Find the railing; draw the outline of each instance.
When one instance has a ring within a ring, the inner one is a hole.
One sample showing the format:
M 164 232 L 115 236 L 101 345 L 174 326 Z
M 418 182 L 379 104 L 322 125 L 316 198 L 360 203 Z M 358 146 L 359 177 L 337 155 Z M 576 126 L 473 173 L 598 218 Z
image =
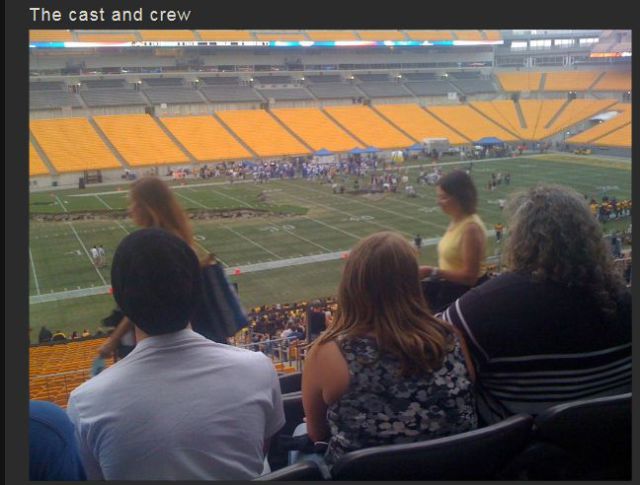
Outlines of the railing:
M 272 359 L 277 370 L 286 372 L 297 371 L 301 371 L 304 352 L 304 347 L 307 341 L 293 340 L 286 338 L 266 340 L 247 344 L 236 345 L 239 347 L 254 351 L 264 352 L 263 353 Z

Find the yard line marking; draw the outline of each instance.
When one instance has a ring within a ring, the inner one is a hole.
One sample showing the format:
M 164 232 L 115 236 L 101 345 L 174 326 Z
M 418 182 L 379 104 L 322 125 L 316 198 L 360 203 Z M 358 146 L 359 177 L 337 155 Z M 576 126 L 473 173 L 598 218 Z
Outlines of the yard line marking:
M 57 195 L 58 194 L 54 194 L 55 197 L 59 204 L 63 208 L 65 212 L 68 212 L 68 210 L 64 204 L 61 200 Z
M 102 281 L 104 285 L 108 285 L 106 281 L 101 273 L 95 265 L 86 247 L 77 232 L 72 223 L 68 222 L 67 223 L 71 228 L 74 234 L 78 240 L 86 254 L 89 260 L 99 276 Z
M 95 194 L 96 198 L 101 202 L 108 208 L 112 210 L 113 210 L 113 207 L 112 207 L 101 198 L 99 194 Z
M 32 254 L 31 248 L 29 248 L 29 255 L 31 263 L 33 275 L 34 275 L 34 279 L 36 287 L 37 294 L 40 295 L 40 289 L 34 262 Z
M 241 200 L 223 193 L 216 190 L 211 189 L 211 192 L 213 192 L 217 194 L 235 201 L 239 202 L 249 208 L 253 208 L 253 206 L 244 201 Z
M 324 222 L 312 218 L 305 215 L 305 216 L 302 217 L 312 221 L 330 228 L 334 230 L 342 233 L 353 238 L 358 240 L 362 238 L 362 237 L 334 226 Z
M 220 226 L 228 230 L 234 234 L 246 240 L 265 251 L 266 252 L 277 258 L 280 258 L 280 256 L 263 246 L 251 239 L 232 229 L 226 225 L 221 224 Z
M 314 245 L 315 246 L 329 252 L 332 250 L 328 248 L 296 234 L 289 230 L 283 227 L 282 230 L 295 237 L 299 239 Z M 275 227 L 277 226 L 272 226 Z
M 121 222 L 116 220 L 115 222 L 126 234 L 130 234 L 130 231 L 123 226 Z
M 211 209 L 211 208 L 197 201 L 182 194 L 176 192 L 176 195 L 185 199 L 203 208 L 207 209 Z

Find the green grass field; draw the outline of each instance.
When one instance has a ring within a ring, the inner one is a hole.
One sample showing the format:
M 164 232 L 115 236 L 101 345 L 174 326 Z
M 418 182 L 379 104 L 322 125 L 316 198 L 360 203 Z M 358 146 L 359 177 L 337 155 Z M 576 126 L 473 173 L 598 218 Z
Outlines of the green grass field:
M 376 195 L 333 194 L 330 185 L 300 180 L 272 181 L 264 184 L 244 183 L 229 184 L 222 180 L 193 180 L 175 187 L 175 193 L 186 209 L 196 212 L 221 209 L 226 217 L 192 220 L 196 239 L 203 248 L 216 254 L 234 274 L 229 278 L 239 285 L 241 302 L 247 307 L 268 303 L 285 303 L 335 294 L 343 262 L 341 255 L 363 237 L 380 230 L 393 230 L 411 239 L 419 232 L 424 242 L 421 257 L 423 263 L 436 263 L 435 241 L 427 241 L 443 235 L 448 221 L 436 204 L 434 187 L 415 184 L 415 179 L 421 169 L 416 162 L 407 162 L 409 178 L 419 194 L 417 198 L 409 198 L 403 193 Z M 137 228 L 126 216 L 128 186 L 117 186 L 33 193 L 30 197 L 30 314 L 31 340 L 35 341 L 40 325 L 67 333 L 85 328 L 95 331 L 114 305 L 113 299 L 104 289 L 109 286 L 110 265 L 98 270 L 92 265 L 88 252 L 94 244 L 103 244 L 109 262 L 120 239 Z M 479 213 L 489 229 L 504 218 L 496 202 L 514 190 L 541 182 L 561 183 L 598 199 L 605 194 L 621 199 L 631 197 L 631 163 L 557 154 L 474 162 L 472 174 L 479 190 Z M 501 185 L 492 193 L 486 188 L 491 172 L 510 172 L 513 180 L 509 186 Z M 92 212 L 94 219 L 44 220 L 43 214 L 53 215 L 67 213 L 73 217 Z M 607 223 L 605 231 L 628 226 L 630 219 Z M 251 213 L 236 217 L 231 210 L 252 209 Z M 309 262 L 297 259 L 310 256 L 327 261 Z M 488 249 L 489 256 L 496 252 L 492 237 Z M 265 191 L 267 201 L 258 202 L 258 195 Z M 269 263 L 272 269 L 260 269 L 258 263 Z M 443 164 L 446 172 L 457 165 Z M 347 192 L 353 183 L 347 181 Z

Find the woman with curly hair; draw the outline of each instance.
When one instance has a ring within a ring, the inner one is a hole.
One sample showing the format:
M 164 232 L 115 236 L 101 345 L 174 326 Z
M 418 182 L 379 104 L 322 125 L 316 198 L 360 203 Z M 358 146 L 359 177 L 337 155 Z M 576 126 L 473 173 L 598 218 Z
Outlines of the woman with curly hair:
M 330 465 L 346 452 L 378 445 L 418 441 L 463 432 L 475 428 L 477 423 L 471 363 L 467 359 L 464 344 L 453 327 L 433 316 L 429 310 L 419 285 L 417 250 L 400 235 L 390 232 L 380 232 L 365 238 L 356 245 L 347 259 L 338 292 L 338 304 L 335 319 L 313 344 L 306 359 L 302 380 L 302 396 L 309 438 L 314 442 L 327 441 L 326 462 Z
M 556 185 L 539 185 L 512 195 L 506 210 L 509 216 L 504 256 L 508 271 L 465 294 L 440 315 L 464 333 L 474 360 L 480 389 L 479 410 L 481 418 L 490 423 L 519 412 L 535 415 L 550 406 L 560 403 L 627 392 L 631 391 L 631 299 L 622 277 L 616 270 L 599 222 L 593 216 L 584 198 L 572 189 Z

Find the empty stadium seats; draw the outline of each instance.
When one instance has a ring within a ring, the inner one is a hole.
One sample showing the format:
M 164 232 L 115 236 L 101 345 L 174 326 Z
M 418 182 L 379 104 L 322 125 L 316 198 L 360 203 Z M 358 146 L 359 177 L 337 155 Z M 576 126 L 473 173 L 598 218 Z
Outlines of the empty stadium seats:
M 550 136 L 563 130 L 603 111 L 616 104 L 615 100 L 609 99 L 600 100 L 588 99 L 576 99 L 569 102 L 563 110 L 556 117 L 549 120 L 542 133 L 542 137 Z
M 595 141 L 613 132 L 626 125 L 631 123 L 631 112 L 630 105 L 616 105 L 611 107 L 612 110 L 619 111 L 619 114 L 613 118 L 598 124 L 566 140 L 568 143 L 585 144 Z
M 335 119 L 352 134 L 367 145 L 382 149 L 401 148 L 410 146 L 416 142 L 405 136 L 379 116 L 372 110 L 364 106 L 334 106 L 324 108 L 325 112 Z
M 440 122 L 416 104 L 402 104 L 398 105 L 388 104 L 375 106 L 376 109 L 391 121 L 418 141 L 422 141 L 426 138 L 447 138 L 450 144 L 455 145 L 467 143 L 472 140 L 465 138 L 444 124 Z
M 315 151 L 325 148 L 331 151 L 348 151 L 359 145 L 357 141 L 346 133 L 319 109 L 315 108 L 285 108 L 283 109 L 273 109 L 271 112 L 309 145 Z
M 519 135 L 523 139 L 527 139 L 523 134 L 522 129 L 514 101 L 508 100 L 497 100 L 495 101 L 485 101 L 471 102 L 470 105 L 480 111 L 498 124 Z
M 310 154 L 310 150 L 303 145 L 265 111 L 261 110 L 230 110 L 216 113 L 230 129 L 234 131 L 257 155 L 266 157 L 273 156 Z
M 469 139 L 475 141 L 485 137 L 495 137 L 505 141 L 515 141 L 517 137 L 510 133 L 489 120 L 474 110 L 469 106 L 428 106 L 428 111 L 435 115 L 449 125 L 453 127 Z
M 160 128 L 151 116 L 143 114 L 98 116 L 94 117 L 97 124 L 117 150 L 131 166 L 158 165 L 176 163 L 185 163 L 189 161 L 187 157 Z
M 213 116 L 186 116 L 184 117 L 165 117 L 160 120 L 197 160 L 202 162 L 248 158 L 253 157 Z
M 594 141 L 593 144 L 597 146 L 628 147 L 631 147 L 632 139 L 631 124 L 628 124 Z
M 49 170 L 31 142 L 29 145 L 29 176 L 48 175 L 50 174 Z
M 631 72 L 621 72 L 609 71 L 604 74 L 592 88 L 595 91 L 630 91 L 632 86 L 631 79 Z
M 600 72 L 586 71 L 576 71 L 570 72 L 562 71 L 546 72 L 546 79 L 544 87 L 544 91 L 587 91 L 600 75 Z
M 542 76 L 542 72 L 500 72 L 495 75 L 505 91 L 538 91 L 539 89 Z
M 42 149 L 58 172 L 78 172 L 86 170 L 108 169 L 123 168 L 118 160 L 105 144 L 86 118 L 67 118 L 61 119 L 32 120 L 29 128 Z

